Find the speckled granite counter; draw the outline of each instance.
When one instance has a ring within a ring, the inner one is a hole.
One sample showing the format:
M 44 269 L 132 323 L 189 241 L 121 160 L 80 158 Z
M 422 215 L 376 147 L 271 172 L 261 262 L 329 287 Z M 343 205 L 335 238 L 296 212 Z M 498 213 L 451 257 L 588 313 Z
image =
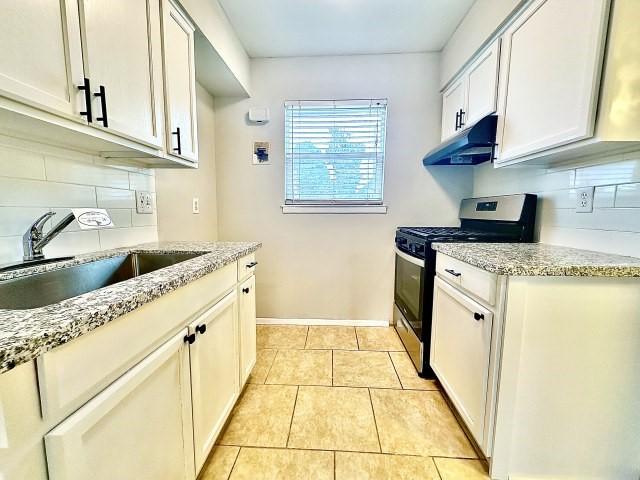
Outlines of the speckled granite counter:
M 255 242 L 159 242 L 99 252 L 77 256 L 72 260 L 39 266 L 0 274 L 0 281 L 41 272 L 49 271 L 102 259 L 133 253 L 207 253 L 193 259 L 50 305 L 28 310 L 0 310 L 0 373 L 6 372 L 17 365 L 34 359 L 51 349 L 70 341 L 135 309 L 257 250 L 262 244 Z
M 490 272 L 502 275 L 523 276 L 583 276 L 616 277 L 640 277 L 640 258 L 631 257 L 545 244 L 528 243 L 436 243 L 432 246 L 437 251 Z

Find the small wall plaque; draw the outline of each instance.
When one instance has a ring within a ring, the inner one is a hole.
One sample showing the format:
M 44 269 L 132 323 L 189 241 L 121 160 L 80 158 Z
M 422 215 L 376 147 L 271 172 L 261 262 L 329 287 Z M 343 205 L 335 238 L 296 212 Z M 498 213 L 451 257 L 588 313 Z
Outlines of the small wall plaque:
M 254 142 L 253 153 L 253 164 L 258 165 L 269 164 L 270 162 L 269 152 L 270 146 L 270 142 Z

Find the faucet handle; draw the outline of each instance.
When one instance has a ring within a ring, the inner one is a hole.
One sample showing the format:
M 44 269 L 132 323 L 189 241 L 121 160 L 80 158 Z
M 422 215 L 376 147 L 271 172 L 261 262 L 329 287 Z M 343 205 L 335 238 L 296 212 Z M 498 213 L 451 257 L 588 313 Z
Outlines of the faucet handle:
M 34 234 L 41 235 L 45 224 L 48 220 L 57 213 L 53 211 L 49 211 L 44 214 L 34 221 L 30 227 L 29 227 L 28 231 Z

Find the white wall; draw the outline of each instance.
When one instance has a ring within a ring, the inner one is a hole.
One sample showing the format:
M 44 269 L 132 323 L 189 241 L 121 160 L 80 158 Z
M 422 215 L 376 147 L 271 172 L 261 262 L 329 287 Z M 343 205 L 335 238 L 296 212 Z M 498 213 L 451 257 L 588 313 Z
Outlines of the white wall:
M 597 159 L 588 166 L 549 172 L 543 169 L 520 168 L 516 167 L 493 169 L 491 163 L 476 167 L 474 178 L 474 194 L 479 196 L 528 192 L 539 194 L 537 221 L 537 239 L 545 243 L 563 245 L 640 257 L 640 151 L 634 154 L 618 155 L 614 157 Z M 593 213 L 575 213 L 576 187 L 595 186 L 595 207 Z
M 394 231 L 398 225 L 456 225 L 460 198 L 470 194 L 472 186 L 471 171 L 466 168 L 424 168 L 420 161 L 425 152 L 440 142 L 439 54 L 406 54 L 252 60 L 253 97 L 247 100 L 216 98 L 216 147 L 219 229 L 219 239 L 260 240 L 265 246 L 257 253 L 260 264 L 257 289 L 258 316 L 281 318 L 390 319 L 393 301 Z M 284 187 L 283 145 L 284 141 L 284 101 L 288 99 L 342 99 L 384 97 L 389 98 L 385 188 L 385 201 L 390 207 L 387 215 L 306 215 L 282 214 Z M 270 141 L 272 165 L 251 165 L 251 149 L 253 140 Z M 245 117 L 250 106 L 270 107 L 271 121 L 267 126 L 248 126 Z
M 196 89 L 199 164 L 197 169 L 156 169 L 158 213 L 158 234 L 160 240 L 213 240 L 217 239 L 216 176 L 214 132 L 215 122 L 214 99 L 201 85 L 197 84 Z M 192 203 L 194 196 L 200 200 L 200 214 L 192 214 Z
M 524 0 L 477 0 L 458 26 L 441 52 L 441 64 L 440 87 L 444 86 L 463 66 L 518 6 L 522 4 Z
M 116 228 L 81 232 L 75 222 L 49 244 L 44 250 L 46 256 L 70 255 L 157 240 L 156 213 L 141 215 L 135 212 L 135 189 L 155 192 L 155 180 L 153 170 L 131 167 L 111 167 L 106 164 L 107 160 L 70 151 L 6 137 L 0 137 L 0 264 L 22 259 L 22 236 L 28 227 L 37 217 L 50 210 L 58 212 L 52 222 L 57 222 L 74 207 L 97 207 L 109 209 Z

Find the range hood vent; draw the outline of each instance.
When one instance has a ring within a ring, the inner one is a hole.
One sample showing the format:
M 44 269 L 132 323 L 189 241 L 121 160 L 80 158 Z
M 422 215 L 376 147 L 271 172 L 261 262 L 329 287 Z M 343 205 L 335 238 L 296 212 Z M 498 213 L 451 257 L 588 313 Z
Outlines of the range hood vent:
M 462 131 L 454 137 L 448 140 L 428 153 L 423 159 L 424 166 L 439 165 L 475 165 L 492 159 L 495 144 L 497 120 L 497 116 L 490 115 L 483 118 L 472 126 Z

